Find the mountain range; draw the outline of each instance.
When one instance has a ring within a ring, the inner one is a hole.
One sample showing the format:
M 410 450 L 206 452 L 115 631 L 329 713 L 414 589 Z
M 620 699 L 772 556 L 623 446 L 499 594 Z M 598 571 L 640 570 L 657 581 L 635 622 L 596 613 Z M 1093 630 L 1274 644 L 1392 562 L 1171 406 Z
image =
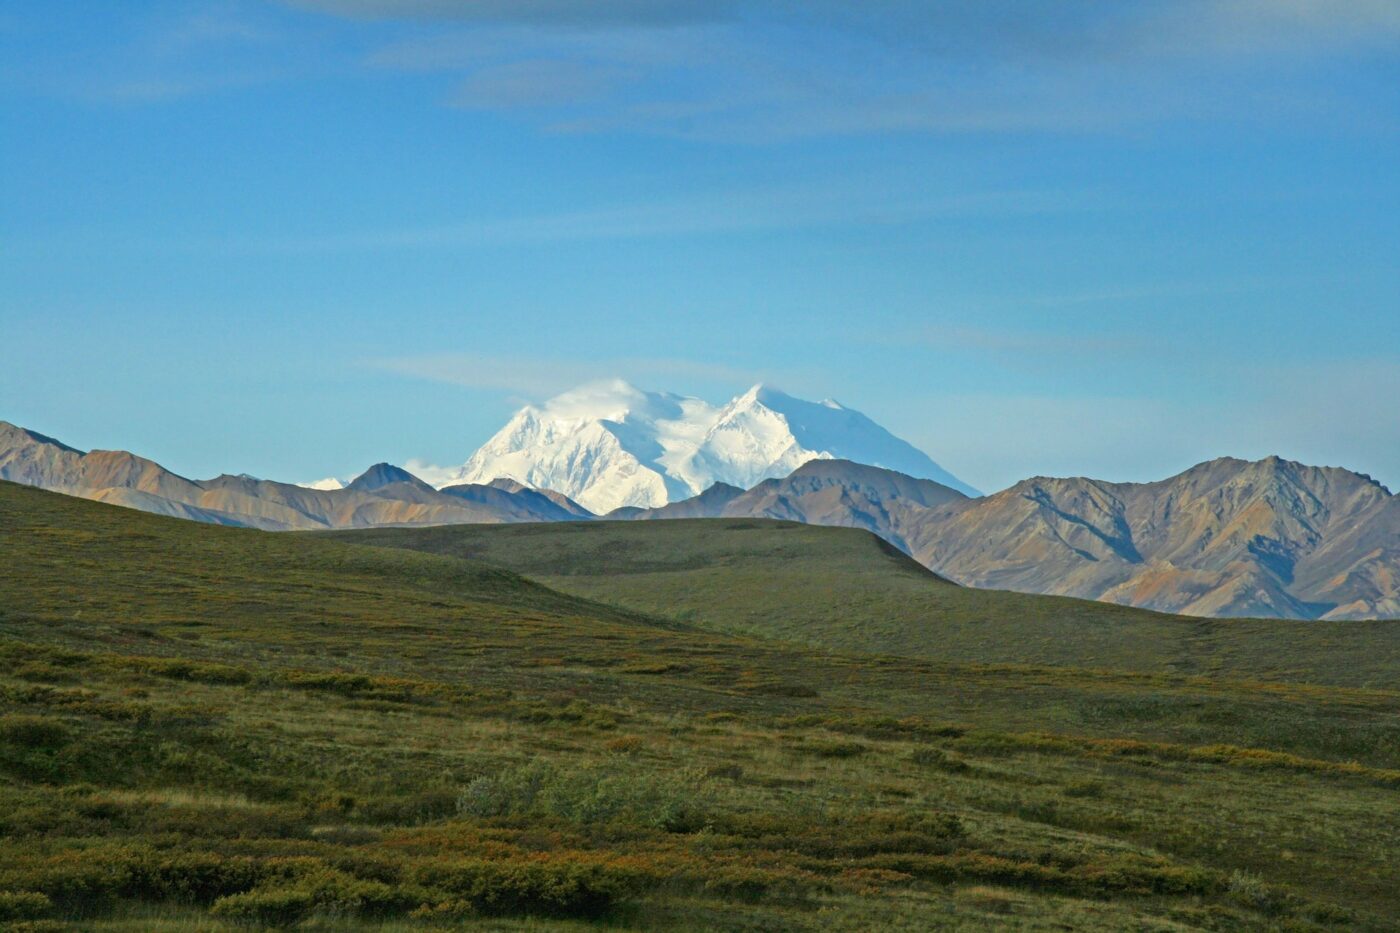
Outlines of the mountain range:
M 1222 457 L 1154 483 L 1111 483 L 1085 478 L 1032 478 L 990 496 L 971 498 L 939 484 L 844 461 L 813 461 L 782 479 L 765 481 L 746 491 L 718 486 L 697 497 L 652 510 L 623 510 L 609 517 L 639 520 L 675 518 L 767 518 L 864 528 L 886 539 L 941 576 L 967 586 L 1096 599 L 1188 615 L 1352 619 L 1400 617 L 1400 498 L 1369 477 L 1336 467 L 1313 467 L 1273 457 L 1254 462 Z
M 461 484 L 437 490 L 401 468 L 386 464 L 376 464 L 342 489 L 320 489 L 259 479 L 246 475 L 224 475 L 208 480 L 189 480 L 152 461 L 124 451 L 80 451 L 44 435 L 0 421 L 0 478 L 99 501 L 199 521 L 272 530 L 305 530 L 417 524 L 490 523 L 513 521 L 566 521 L 593 516 L 558 494 L 528 489 L 506 479 L 494 484 Z
M 719 407 L 697 398 L 642 390 L 618 379 L 585 385 L 540 404 L 524 406 L 462 466 L 448 469 L 410 462 L 413 471 L 436 485 L 485 482 L 505 476 L 532 487 L 557 490 L 598 514 L 622 507 L 656 508 L 697 494 L 718 483 L 747 488 L 769 478 L 783 477 L 813 459 L 847 459 L 933 480 L 972 496 L 977 493 L 909 443 L 898 438 L 861 413 L 830 399 L 819 402 L 802 401 L 766 385 L 757 385 Z
M 611 382 L 589 386 L 522 410 L 463 466 L 445 470 L 377 464 L 353 480 L 297 485 L 227 474 L 208 480 L 190 480 L 125 451 L 81 451 L 44 435 L 0 421 L 0 479 L 198 521 L 276 530 L 482 523 L 691 518 L 758 518 L 861 528 L 874 533 L 947 580 L 968 586 L 1088 598 L 1190 615 L 1344 619 L 1400 617 L 1400 500 L 1372 478 L 1337 467 L 1312 467 L 1274 457 L 1258 461 L 1217 458 L 1155 483 L 1112 483 L 1083 477 L 1030 479 L 983 497 L 871 420 L 834 402 L 809 403 L 759 385 L 723 406 Z

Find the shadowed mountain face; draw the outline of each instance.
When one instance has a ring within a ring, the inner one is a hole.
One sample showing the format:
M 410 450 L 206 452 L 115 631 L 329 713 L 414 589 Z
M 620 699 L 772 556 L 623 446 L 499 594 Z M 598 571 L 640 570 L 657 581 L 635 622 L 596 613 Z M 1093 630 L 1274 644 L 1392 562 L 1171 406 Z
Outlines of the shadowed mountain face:
M 432 493 L 432 487 L 400 467 L 381 462 L 372 466 L 345 486 L 346 489 L 358 491 L 375 491 L 400 484 L 404 484 L 423 492 Z
M 860 528 L 874 532 L 909 552 L 913 552 L 906 539 L 928 509 L 969 502 L 967 495 L 935 482 L 844 460 L 809 461 L 785 478 L 766 480 L 746 491 L 719 483 L 694 498 L 655 509 L 614 513 L 610 517 L 639 520 L 684 518 L 761 517 L 823 525 Z
M 573 510 L 531 490 L 513 491 L 486 486 L 464 486 L 442 493 L 403 470 L 388 464 L 376 464 L 342 490 L 321 490 L 233 475 L 200 481 L 186 479 L 149 460 L 124 451 L 95 451 L 84 453 L 45 436 L 0 421 L 0 478 L 118 505 L 200 521 L 273 530 L 302 530 L 397 525 L 571 520 L 588 514 L 571 502 Z
M 965 584 L 1101 599 L 1193 615 L 1356 618 L 1400 615 L 1400 513 L 1393 495 L 1369 478 L 1343 469 L 1311 467 L 1275 458 L 1252 462 L 1226 458 L 1203 463 L 1169 479 L 1147 484 L 1110 484 L 1087 479 L 1031 479 L 949 513 L 922 521 L 910 549 L 921 562 Z

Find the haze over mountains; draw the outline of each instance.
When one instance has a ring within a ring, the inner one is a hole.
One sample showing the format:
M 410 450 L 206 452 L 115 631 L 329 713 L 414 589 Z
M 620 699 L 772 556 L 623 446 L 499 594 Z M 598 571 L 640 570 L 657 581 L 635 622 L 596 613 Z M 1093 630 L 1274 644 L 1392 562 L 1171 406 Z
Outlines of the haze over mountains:
M 1338 467 L 1312 467 L 1275 458 L 1252 462 L 1222 457 L 1153 483 L 1112 483 L 1086 478 L 1031 478 L 993 495 L 978 496 L 922 453 L 861 415 L 834 402 L 808 403 L 759 385 L 718 408 L 697 399 L 639 390 L 619 381 L 585 387 L 523 410 L 461 467 L 444 470 L 376 464 L 352 481 L 294 485 L 234 474 L 193 481 L 123 450 L 81 452 L 52 438 L 0 421 L 0 478 L 107 502 L 200 521 L 281 530 L 440 524 L 575 521 L 592 519 L 765 518 L 861 528 L 876 534 L 948 580 L 974 587 L 1089 598 L 1190 615 L 1347 619 L 1400 617 L 1400 503 L 1371 478 Z

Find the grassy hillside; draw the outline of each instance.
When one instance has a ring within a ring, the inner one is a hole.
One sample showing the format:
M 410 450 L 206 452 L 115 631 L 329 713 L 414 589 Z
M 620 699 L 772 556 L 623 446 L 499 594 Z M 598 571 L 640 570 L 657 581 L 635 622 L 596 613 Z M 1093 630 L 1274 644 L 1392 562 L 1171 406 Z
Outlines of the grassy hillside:
M 816 646 L 967 662 L 1033 664 L 1381 687 L 1394 685 L 1400 648 L 1400 623 L 1190 619 L 1098 602 L 952 586 L 866 531 L 751 519 L 715 519 L 636 523 L 608 522 L 571 525 L 454 526 L 422 529 L 372 529 L 343 533 L 340 539 L 483 560 L 518 572 L 559 590 L 720 631 L 781 638 Z
M 281 924 L 321 930 L 422 928 L 720 930 L 1026 929 L 1391 929 L 1400 907 L 1392 876 L 1398 847 L 1386 818 L 1400 784 L 1400 694 L 1385 690 L 1226 681 L 1172 674 L 866 656 L 717 633 L 605 607 L 460 558 L 182 522 L 0 483 L 0 921 L 31 929 L 217 930 Z

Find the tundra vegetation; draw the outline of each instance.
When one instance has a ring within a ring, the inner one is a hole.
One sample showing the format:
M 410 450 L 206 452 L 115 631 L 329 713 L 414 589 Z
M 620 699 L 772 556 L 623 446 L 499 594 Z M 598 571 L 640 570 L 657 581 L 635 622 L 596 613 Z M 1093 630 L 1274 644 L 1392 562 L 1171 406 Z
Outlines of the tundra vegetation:
M 1206 622 L 1040 597 L 975 597 L 925 576 L 861 532 L 757 522 L 608 524 L 575 551 L 506 527 L 295 535 L 199 525 L 0 482 L 0 922 L 16 930 L 483 929 L 807 930 L 1042 929 L 1116 930 L 1393 929 L 1400 912 L 1396 799 L 1400 789 L 1400 691 L 1393 690 L 1394 624 Z

